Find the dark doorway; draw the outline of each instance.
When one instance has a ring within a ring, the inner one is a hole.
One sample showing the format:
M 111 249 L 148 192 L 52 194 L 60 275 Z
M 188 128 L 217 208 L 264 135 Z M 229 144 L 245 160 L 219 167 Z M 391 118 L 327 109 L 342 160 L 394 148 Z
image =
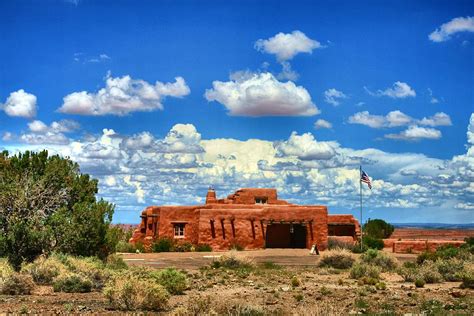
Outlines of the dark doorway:
M 299 224 L 270 224 L 267 226 L 266 237 L 266 248 L 306 248 L 306 226 Z

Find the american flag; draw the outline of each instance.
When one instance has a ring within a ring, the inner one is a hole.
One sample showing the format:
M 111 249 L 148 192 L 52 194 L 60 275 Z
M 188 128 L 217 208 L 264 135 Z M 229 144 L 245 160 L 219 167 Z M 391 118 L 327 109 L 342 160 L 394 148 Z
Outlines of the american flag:
M 371 187 L 371 182 L 368 175 L 363 171 L 362 172 L 360 181 L 366 183 L 368 186 L 370 190 L 372 186 Z

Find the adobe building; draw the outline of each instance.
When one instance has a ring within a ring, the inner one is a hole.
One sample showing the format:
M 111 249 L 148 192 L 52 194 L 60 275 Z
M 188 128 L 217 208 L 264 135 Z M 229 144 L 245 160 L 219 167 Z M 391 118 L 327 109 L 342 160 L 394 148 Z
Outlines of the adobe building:
M 165 237 L 174 239 L 180 242 L 189 242 L 195 245 L 208 244 L 215 250 L 227 250 L 236 244 L 246 249 L 273 248 L 310 248 L 315 244 L 321 250 L 327 249 L 328 236 L 340 236 L 344 239 L 354 241 L 360 236 L 360 227 L 358 221 L 351 215 L 328 215 L 327 206 L 313 205 L 295 205 L 279 199 L 275 189 L 261 188 L 243 188 L 223 199 L 217 199 L 214 189 L 208 189 L 205 205 L 187 206 L 149 206 L 141 214 L 141 222 L 130 240 L 131 243 L 142 242 L 148 250 L 155 239 Z

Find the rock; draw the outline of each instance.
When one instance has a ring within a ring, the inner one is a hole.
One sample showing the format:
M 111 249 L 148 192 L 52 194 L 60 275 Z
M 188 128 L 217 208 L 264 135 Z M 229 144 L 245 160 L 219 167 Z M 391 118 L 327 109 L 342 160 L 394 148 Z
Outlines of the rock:
M 279 289 L 284 292 L 288 292 L 290 289 L 290 287 L 288 286 L 284 286 Z
M 452 296 L 455 298 L 459 298 L 467 296 L 466 295 L 466 293 L 462 291 L 458 291 L 454 290 L 455 291 L 451 291 L 450 294 Z

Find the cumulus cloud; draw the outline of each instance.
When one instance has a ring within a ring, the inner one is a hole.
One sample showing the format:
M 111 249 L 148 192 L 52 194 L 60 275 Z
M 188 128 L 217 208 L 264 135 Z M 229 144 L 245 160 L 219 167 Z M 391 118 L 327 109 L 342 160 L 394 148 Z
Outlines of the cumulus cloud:
M 84 91 L 71 93 L 63 98 L 63 105 L 59 108 L 59 112 L 70 114 L 87 115 L 126 115 L 132 112 L 141 111 L 163 110 L 163 99 L 167 97 L 175 97 L 180 98 L 189 94 L 190 90 L 185 81 L 182 77 L 176 77 L 174 83 L 164 83 L 157 81 L 154 85 L 140 79 L 133 79 L 127 75 L 126 76 L 113 78 L 109 75 L 106 79 L 106 86 L 96 93 L 92 93 Z
M 423 125 L 432 126 L 450 126 L 452 125 L 451 118 L 446 113 L 442 112 L 439 112 L 430 117 L 426 117 L 419 121 L 419 124 Z
M 339 105 L 341 100 L 347 98 L 347 96 L 341 91 L 340 91 L 333 88 L 329 89 L 324 92 L 325 102 L 326 102 L 335 106 L 337 106 Z
M 11 93 L 4 104 L 0 104 L 0 109 L 3 109 L 8 116 L 22 117 L 27 118 L 32 118 L 36 116 L 37 108 L 37 99 L 35 95 L 26 92 L 22 89 Z
M 359 174 L 358 166 L 361 162 L 372 177 L 373 188 L 364 192 L 365 203 L 375 210 L 386 210 L 385 215 L 389 215 L 388 210 L 406 209 L 415 214 L 423 213 L 426 218 L 440 220 L 440 214 L 445 214 L 442 219 L 453 220 L 472 205 L 474 188 L 474 113 L 467 131 L 467 153 L 446 160 L 433 158 L 417 153 L 392 153 L 373 148 L 357 149 L 343 147 L 335 141 L 318 141 L 311 133 L 300 134 L 292 133 L 286 140 L 274 142 L 260 139 L 237 140 L 233 139 L 202 139 L 196 127 L 190 124 L 176 124 L 163 138 L 146 131 L 133 135 L 123 135 L 111 129 L 104 129 L 101 135 L 73 140 L 65 145 L 24 145 L 18 150 L 47 148 L 51 152 L 67 156 L 80 164 L 81 170 L 99 179 L 99 195 L 115 203 L 119 214 L 130 214 L 129 219 L 136 222 L 140 211 L 145 205 L 188 204 L 202 203 L 209 185 L 215 186 L 220 196 L 225 196 L 240 187 L 273 187 L 277 189 L 280 197 L 295 203 L 328 205 L 330 209 L 355 210 L 358 204 Z M 154 148 L 162 148 L 162 153 Z M 199 145 L 200 151 L 194 149 Z
M 296 30 L 291 33 L 283 33 L 281 32 L 270 38 L 266 39 L 259 39 L 255 44 L 255 48 L 260 51 L 270 54 L 274 54 L 280 62 L 290 60 L 299 53 L 311 53 L 315 49 L 322 48 L 322 45 L 317 41 L 309 38 L 301 31 Z
M 386 120 L 384 116 L 378 115 L 372 115 L 367 111 L 362 111 L 364 112 L 359 112 L 349 117 L 348 122 L 352 124 L 359 124 L 368 126 L 372 128 L 380 128 L 385 126 L 386 122 Z
M 322 119 L 318 119 L 314 124 L 314 127 L 317 129 L 330 129 L 332 128 L 332 124 L 331 123 L 327 121 Z
M 420 125 L 436 127 L 437 126 L 448 126 L 452 125 L 451 119 L 449 115 L 443 112 L 439 112 L 429 117 L 425 117 L 420 120 L 415 119 L 398 110 L 389 112 L 386 116 L 378 115 L 373 115 L 366 111 L 356 113 L 348 118 L 349 123 L 354 124 L 359 124 L 368 126 L 372 128 L 384 128 L 405 126 L 412 125 Z
M 311 97 L 307 90 L 301 86 L 296 86 L 292 81 L 284 82 L 280 82 L 270 73 L 264 73 L 252 74 L 247 72 L 232 75 L 229 82 L 213 81 L 213 89 L 207 89 L 205 93 L 205 98 L 209 101 L 216 101 L 222 104 L 227 108 L 229 115 L 236 116 L 311 116 L 320 113 L 316 105 L 312 102 Z
M 326 160 L 330 159 L 336 155 L 336 150 L 339 146 L 339 144 L 335 142 L 325 142 L 317 141 L 311 133 L 305 133 L 299 136 L 296 132 L 292 132 L 288 140 L 282 142 L 278 144 L 276 148 L 281 156 L 294 156 L 301 160 Z
M 79 123 L 71 120 L 66 120 L 56 121 L 52 122 L 49 126 L 43 122 L 39 120 L 35 120 L 28 123 L 28 127 L 31 133 L 24 133 L 19 137 L 19 141 L 24 143 L 40 145 L 43 144 L 52 144 L 61 145 L 68 144 L 70 141 L 68 137 L 63 133 L 70 133 L 80 128 Z
M 431 41 L 436 42 L 441 42 L 446 41 L 451 38 L 451 36 L 457 33 L 462 32 L 474 32 L 474 17 L 469 16 L 465 17 L 460 17 L 454 18 L 450 21 L 441 25 L 441 26 L 434 31 L 428 36 Z
M 14 137 L 14 135 L 10 132 L 4 132 L 2 136 L 2 140 L 8 142 L 6 141 L 11 141 Z
M 442 135 L 440 131 L 432 128 L 419 127 L 415 125 L 409 127 L 405 130 L 397 134 L 388 134 L 384 136 L 387 138 L 392 139 L 412 141 L 415 141 L 423 139 L 431 139 L 433 140 L 441 138 Z
M 282 67 L 282 71 L 277 75 L 277 78 L 280 80 L 286 80 L 295 81 L 299 78 L 299 74 L 295 71 L 292 68 L 290 63 L 288 62 L 281 62 Z
M 415 90 L 411 88 L 408 84 L 404 82 L 396 81 L 391 87 L 384 90 L 377 90 L 377 92 L 373 92 L 366 88 L 365 89 L 370 95 L 375 96 L 387 96 L 391 98 L 395 98 L 397 99 L 410 97 L 414 97 L 417 95 L 416 94 Z

